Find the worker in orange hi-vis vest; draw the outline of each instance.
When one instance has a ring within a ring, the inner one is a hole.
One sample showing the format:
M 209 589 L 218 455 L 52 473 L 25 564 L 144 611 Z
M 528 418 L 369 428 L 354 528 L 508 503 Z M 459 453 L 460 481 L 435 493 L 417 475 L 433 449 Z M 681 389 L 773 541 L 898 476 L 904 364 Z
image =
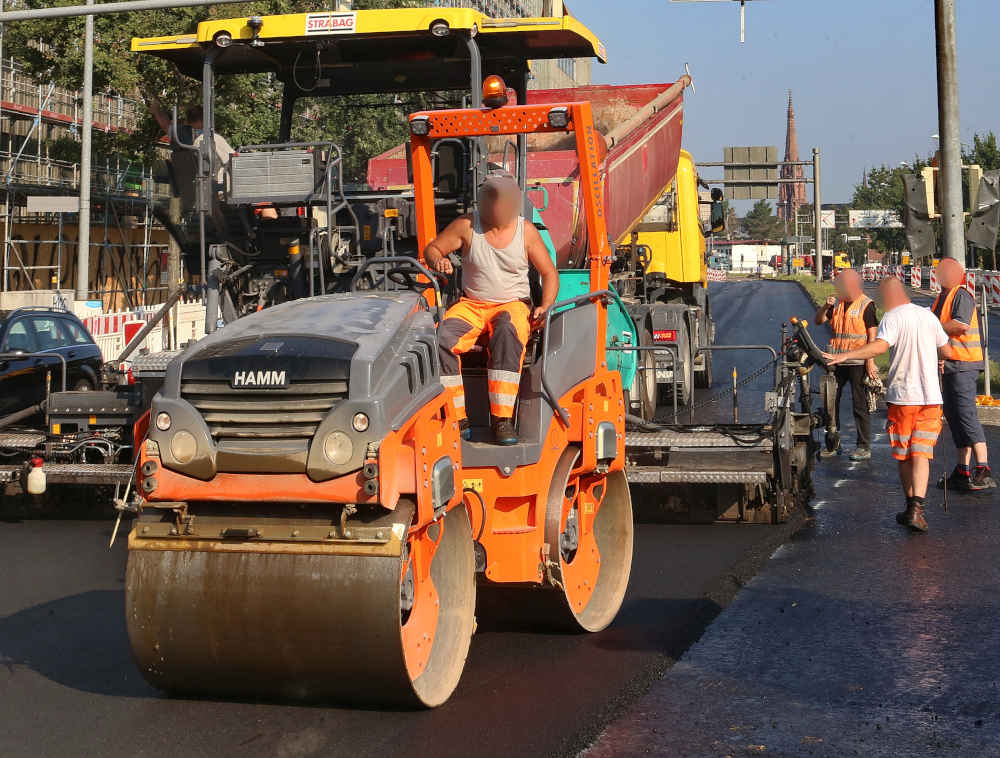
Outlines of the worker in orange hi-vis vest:
M 985 433 L 979 418 L 976 403 L 978 373 L 984 370 L 984 358 L 979 329 L 979 319 L 975 297 L 963 286 L 964 266 L 957 259 L 943 258 L 937 268 L 937 278 L 942 288 L 932 307 L 948 336 L 954 355 L 953 359 L 942 362 L 942 390 L 944 401 L 944 412 L 958 455 L 957 468 L 946 478 L 949 488 L 968 491 L 980 491 L 997 487 L 989 466 Z M 945 485 L 943 476 L 938 487 Z M 973 454 L 976 462 L 972 468 Z
M 438 331 L 442 383 L 452 395 L 463 438 L 470 439 L 472 430 L 466 413 L 464 384 L 461 372 L 461 356 L 473 349 L 484 332 L 489 335 L 487 373 L 487 382 L 494 440 L 499 445 L 515 445 L 518 440 L 513 423 L 514 408 L 519 389 L 525 347 L 532 325 L 541 323 L 558 294 L 559 277 L 538 230 L 521 215 L 522 194 L 516 179 L 509 174 L 499 172 L 489 175 L 479 189 L 479 211 L 461 216 L 449 224 L 426 248 L 424 255 L 431 268 L 446 274 L 454 273 L 448 254 L 461 250 L 463 297 L 448 309 Z M 542 289 L 541 302 L 532 308 L 529 274 L 529 267 L 534 267 L 541 279 Z
M 882 281 L 879 291 L 886 312 L 878 328 L 875 340 L 859 348 L 844 353 L 824 354 L 830 365 L 837 365 L 853 360 L 866 360 L 891 350 L 891 358 L 887 386 L 888 423 L 887 427 L 893 456 L 897 462 L 906 500 L 906 509 L 896 515 L 896 522 L 923 533 L 928 527 L 924 513 L 930 466 L 936 443 L 942 427 L 942 396 L 937 373 L 937 361 L 954 357 L 948 338 L 937 318 L 928 310 L 912 304 L 901 282 L 893 278 Z
M 875 340 L 878 324 L 875 302 L 863 293 L 861 276 L 854 269 L 846 269 L 840 273 L 835 283 L 838 297 L 830 297 L 817 311 L 815 318 L 817 325 L 830 321 L 834 335 L 829 347 L 830 354 L 842 354 L 862 347 Z M 837 383 L 836 400 L 836 425 L 840 428 L 840 407 L 842 394 L 846 386 L 850 384 L 857 437 L 856 448 L 850 456 L 851 461 L 870 460 L 870 421 L 865 383 L 866 376 L 878 377 L 878 371 L 873 359 L 863 360 L 855 359 L 838 364 L 835 374 Z

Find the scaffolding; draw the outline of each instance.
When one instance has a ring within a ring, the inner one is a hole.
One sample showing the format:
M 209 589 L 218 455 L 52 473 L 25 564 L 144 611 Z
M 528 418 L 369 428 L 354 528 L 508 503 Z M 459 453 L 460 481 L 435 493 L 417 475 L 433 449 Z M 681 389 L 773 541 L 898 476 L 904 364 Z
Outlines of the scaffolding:
M 75 267 L 75 237 L 66 233 L 78 225 L 78 212 L 29 211 L 28 198 L 43 196 L 73 196 L 79 193 L 81 178 L 79 163 L 59 160 L 49 154 L 53 136 L 79 137 L 82 107 L 79 92 L 33 81 L 13 59 L 5 59 L 0 66 L 0 170 L 2 202 L 3 249 L 0 291 L 54 289 L 72 284 Z M 147 167 L 115 157 L 92 169 L 89 179 L 94 200 L 92 208 L 91 260 L 96 263 L 88 297 L 102 300 L 108 308 L 135 308 L 163 301 L 166 291 L 166 273 L 162 263 L 168 245 L 165 230 L 156 222 L 152 207 L 169 199 L 170 187 Z M 109 132 L 134 129 L 144 106 L 140 102 L 112 93 L 99 93 L 94 96 L 94 129 Z

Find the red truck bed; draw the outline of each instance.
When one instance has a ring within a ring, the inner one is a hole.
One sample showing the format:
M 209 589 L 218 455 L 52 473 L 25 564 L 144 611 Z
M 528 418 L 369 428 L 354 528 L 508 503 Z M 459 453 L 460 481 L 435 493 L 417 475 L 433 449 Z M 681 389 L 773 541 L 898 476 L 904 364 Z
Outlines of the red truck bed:
M 556 103 L 588 100 L 592 103 L 596 128 L 606 137 L 607 153 L 602 165 L 608 233 L 614 242 L 625 238 L 672 181 L 677 171 L 682 134 L 683 90 L 688 82 L 686 77 L 679 82 L 620 86 L 596 85 L 570 89 L 532 90 L 528 92 L 528 104 Z M 579 171 L 575 150 L 560 148 L 563 135 L 531 135 L 528 145 L 527 174 L 529 186 L 541 185 L 548 191 L 549 207 L 541 214 L 556 249 L 560 267 L 580 267 L 586 265 L 583 254 L 586 247 L 585 231 L 578 184 Z M 405 147 L 399 146 L 369 160 L 367 180 L 372 189 L 398 189 L 409 185 Z M 489 144 L 491 159 L 499 163 L 503 154 L 502 143 Z M 537 208 L 542 206 L 541 193 L 533 192 L 529 195 Z

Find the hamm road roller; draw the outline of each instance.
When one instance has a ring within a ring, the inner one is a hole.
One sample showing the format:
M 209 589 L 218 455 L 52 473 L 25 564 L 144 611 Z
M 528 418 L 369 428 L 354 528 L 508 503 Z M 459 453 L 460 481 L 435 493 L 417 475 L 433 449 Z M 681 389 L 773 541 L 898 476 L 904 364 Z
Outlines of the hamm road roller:
M 357 278 L 367 289 L 288 302 L 239 319 L 191 346 L 171 362 L 150 410 L 148 437 L 142 446 L 136 482 L 143 501 L 128 538 L 126 609 L 129 640 L 142 674 L 154 685 L 171 693 L 336 700 L 377 705 L 437 706 L 449 698 L 460 678 L 475 627 L 476 586 L 502 588 L 509 600 L 582 630 L 599 631 L 615 618 L 628 583 L 632 553 L 632 511 L 624 470 L 625 407 L 621 375 L 609 363 L 606 345 L 611 257 L 599 169 L 601 140 L 586 102 L 424 112 L 410 116 L 411 144 L 420 250 L 436 235 L 434 147 L 441 141 L 548 132 L 569 133 L 578 155 L 586 229 L 589 290 L 554 305 L 529 343 L 517 401 L 518 445 L 502 447 L 474 440 L 486 438 L 486 370 L 470 360 L 462 365 L 473 440 L 461 440 L 455 413 L 440 380 L 436 330 L 443 306 L 438 278 L 414 258 L 369 259 Z

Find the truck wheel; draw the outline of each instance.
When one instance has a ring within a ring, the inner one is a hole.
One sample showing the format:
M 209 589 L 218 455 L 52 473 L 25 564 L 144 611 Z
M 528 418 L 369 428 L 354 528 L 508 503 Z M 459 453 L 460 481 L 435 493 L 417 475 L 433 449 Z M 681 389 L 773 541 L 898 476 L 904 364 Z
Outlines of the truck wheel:
M 651 351 L 640 351 L 638 359 L 639 369 L 636 374 L 629 397 L 639 404 L 639 414 L 644 421 L 654 421 L 656 413 L 658 396 L 656 378 L 656 362 L 655 353 Z M 651 332 L 648 326 L 642 328 L 640 335 L 640 346 L 653 346 L 653 341 Z
M 703 353 L 704 359 L 704 369 L 695 374 L 695 386 L 699 388 L 711 388 L 713 383 L 712 362 L 712 351 L 706 351 Z
M 675 376 L 672 390 L 677 392 L 677 399 L 678 405 L 685 406 L 692 402 L 693 390 L 691 378 L 688 371 L 692 358 L 689 332 L 687 326 L 683 325 L 677 332 L 677 341 L 678 349 L 677 353 L 678 363 L 675 369 Z M 673 402 L 671 385 L 667 384 L 658 385 L 659 404 L 667 405 Z M 681 379 L 679 383 L 676 379 L 676 375 L 679 371 Z

